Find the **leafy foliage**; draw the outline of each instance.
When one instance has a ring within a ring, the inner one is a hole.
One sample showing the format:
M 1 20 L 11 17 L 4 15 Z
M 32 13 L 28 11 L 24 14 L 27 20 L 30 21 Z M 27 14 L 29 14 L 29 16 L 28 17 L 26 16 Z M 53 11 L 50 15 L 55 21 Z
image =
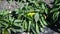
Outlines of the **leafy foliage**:
M 2 31 L 2 34 L 11 34 L 11 31 L 16 32 L 14 33 L 19 32 L 29 32 L 33 34 L 39 34 L 41 30 L 43 32 L 44 31 L 43 28 L 44 27 L 50 24 L 50 22 L 55 23 L 57 20 L 60 12 L 59 11 L 60 7 L 59 2 L 59 0 L 56 0 L 54 4 L 56 5 L 52 8 L 51 9 L 47 7 L 47 5 L 43 2 L 40 1 L 39 3 L 37 0 L 26 0 L 28 1 L 21 0 L 19 3 L 19 5 L 22 5 L 20 8 L 16 9 L 15 10 L 10 12 L 11 11 L 7 10 L 0 11 L 0 27 Z

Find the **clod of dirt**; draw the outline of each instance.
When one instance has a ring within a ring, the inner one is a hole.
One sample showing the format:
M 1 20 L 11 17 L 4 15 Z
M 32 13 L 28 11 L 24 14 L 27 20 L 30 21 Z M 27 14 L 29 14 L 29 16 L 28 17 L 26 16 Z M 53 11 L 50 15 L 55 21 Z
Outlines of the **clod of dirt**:
M 37 0 L 38 2 L 42 1 L 43 2 L 51 8 L 53 8 L 53 4 L 54 0 Z
M 15 9 L 19 8 L 19 6 L 17 2 L 13 1 L 10 3 L 9 4 L 9 5 L 5 7 L 7 9 L 11 11 L 15 10 Z
M 0 1 L 0 10 L 1 10 L 5 9 L 3 8 L 7 6 L 5 5 L 8 5 L 8 2 L 6 1 Z
M 17 2 L 13 1 L 10 3 L 7 2 L 9 1 L 1 1 L 0 4 L 0 10 L 2 10 L 6 9 L 12 11 L 15 9 L 17 9 L 19 7 Z
M 54 0 L 44 0 L 44 1 L 51 9 L 53 6 L 53 4 L 50 4 L 54 2 Z

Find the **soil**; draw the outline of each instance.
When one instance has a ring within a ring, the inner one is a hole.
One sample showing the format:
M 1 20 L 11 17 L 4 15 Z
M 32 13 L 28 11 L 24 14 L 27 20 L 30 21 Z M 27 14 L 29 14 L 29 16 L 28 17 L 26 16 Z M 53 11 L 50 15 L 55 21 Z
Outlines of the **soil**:
M 45 31 L 40 33 L 43 34 L 60 34 L 60 33 L 56 32 L 50 28 L 49 27 L 45 27 L 44 30 Z M 54 29 L 56 29 L 55 27 Z
M 15 9 L 17 9 L 19 7 L 17 2 L 15 1 L 10 2 L 6 1 L 0 1 L 0 10 L 2 10 L 6 9 L 12 11 Z

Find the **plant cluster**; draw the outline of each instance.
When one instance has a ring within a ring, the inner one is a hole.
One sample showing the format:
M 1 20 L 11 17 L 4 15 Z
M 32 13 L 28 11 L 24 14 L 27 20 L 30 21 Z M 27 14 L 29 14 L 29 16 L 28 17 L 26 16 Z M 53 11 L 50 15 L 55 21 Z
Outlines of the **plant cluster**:
M 29 32 L 31 34 L 39 34 L 39 33 L 44 31 L 43 28 L 44 27 L 51 24 L 53 24 L 57 21 L 60 11 L 59 13 L 60 9 L 60 0 L 55 0 L 54 3 L 54 7 L 53 8 L 49 8 L 43 1 L 39 1 L 39 2 L 36 0 L 20 0 L 22 1 L 18 0 L 20 6 L 21 7 L 12 11 L 6 10 L 4 10 L 0 11 L 0 30 L 1 32 L 0 33 L 5 34 L 11 34 L 11 31 L 15 32 L 13 33 L 22 32 Z

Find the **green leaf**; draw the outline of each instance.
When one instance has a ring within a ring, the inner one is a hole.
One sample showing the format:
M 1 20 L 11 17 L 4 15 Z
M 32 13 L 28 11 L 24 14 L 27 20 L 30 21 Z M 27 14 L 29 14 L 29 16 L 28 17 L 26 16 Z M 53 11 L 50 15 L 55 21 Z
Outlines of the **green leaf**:
M 45 26 L 42 21 L 43 20 L 39 19 L 40 21 L 41 26 L 44 27 L 45 27 Z
M 32 30 L 34 34 L 36 34 L 35 30 L 34 29 L 32 25 L 31 30 Z
M 16 33 L 19 32 L 23 32 L 25 30 L 21 29 L 17 29 L 11 28 L 12 31 Z
M 10 16 L 9 17 L 9 21 L 12 22 L 14 21 L 14 18 Z
M 60 12 L 56 12 L 53 14 L 53 18 L 54 22 L 58 19 L 59 13 Z
M 23 21 L 21 20 L 17 20 L 13 21 L 16 23 L 19 22 L 19 23 Z
M 8 11 L 3 11 L 5 12 L 2 14 L 6 15 L 10 13 Z
M 1 24 L 5 26 L 6 29 L 9 25 L 6 23 L 2 22 Z
M 2 34 L 9 34 L 8 30 L 3 29 Z
M 23 27 L 26 31 L 28 27 L 26 26 L 28 25 L 25 19 L 23 23 Z
M 60 8 L 59 6 L 59 8 L 55 8 L 50 11 L 50 13 L 57 12 Z
M 11 30 L 9 28 L 8 30 L 9 34 L 11 34 Z
M 31 23 L 31 21 L 29 21 L 28 31 L 30 31 Z
M 44 32 L 44 29 L 42 27 L 40 28 L 41 32 Z
M 21 27 L 21 23 L 14 23 L 13 25 L 18 26 L 16 27 Z
M 12 31 L 16 33 L 16 30 L 13 28 L 11 28 Z
M 39 27 L 37 23 L 36 24 L 36 30 L 37 34 L 39 34 Z
M 41 19 L 44 25 L 47 25 L 47 23 L 42 15 Z
M 37 12 L 34 17 L 36 23 L 39 19 L 39 14 Z
M 42 2 L 42 9 L 45 9 L 45 6 Z
M 46 15 L 47 13 L 48 15 L 48 11 L 49 12 L 47 8 L 45 10 Z

